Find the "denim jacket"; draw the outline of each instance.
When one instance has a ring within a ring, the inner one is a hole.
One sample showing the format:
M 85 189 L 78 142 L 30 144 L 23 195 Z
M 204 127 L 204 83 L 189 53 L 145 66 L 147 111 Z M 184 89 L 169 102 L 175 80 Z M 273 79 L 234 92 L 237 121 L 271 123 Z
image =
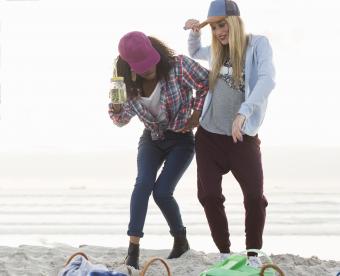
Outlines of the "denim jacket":
M 265 36 L 250 35 L 246 53 L 245 64 L 245 100 L 237 113 L 244 115 L 246 119 L 242 128 L 243 133 L 252 136 L 256 135 L 263 121 L 267 106 L 268 96 L 275 86 L 275 69 L 272 60 L 272 49 L 268 40 Z M 188 46 L 190 57 L 208 61 L 211 66 L 211 51 L 210 46 L 206 47 L 202 47 L 201 44 L 200 33 L 190 31 Z M 202 112 L 201 119 L 204 117 L 212 99 L 212 95 L 210 91 L 206 97 Z

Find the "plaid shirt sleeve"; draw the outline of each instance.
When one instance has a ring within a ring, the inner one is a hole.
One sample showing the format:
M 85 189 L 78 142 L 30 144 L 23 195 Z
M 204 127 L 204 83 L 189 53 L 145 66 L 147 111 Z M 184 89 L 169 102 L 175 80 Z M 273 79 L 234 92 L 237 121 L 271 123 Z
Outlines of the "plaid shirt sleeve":
M 182 79 L 183 83 L 189 87 L 196 90 L 196 96 L 193 102 L 193 109 L 196 110 L 201 111 L 203 107 L 205 97 L 209 89 L 208 83 L 209 75 L 209 71 L 197 62 L 186 56 L 182 56 Z
M 120 127 L 121 127 L 125 125 L 130 121 L 132 117 L 136 115 L 136 114 L 131 105 L 129 101 L 128 102 L 123 103 L 121 112 L 117 113 L 114 112 L 112 105 L 112 103 L 109 104 L 109 108 L 108 112 L 110 117 L 113 121 L 114 124 Z

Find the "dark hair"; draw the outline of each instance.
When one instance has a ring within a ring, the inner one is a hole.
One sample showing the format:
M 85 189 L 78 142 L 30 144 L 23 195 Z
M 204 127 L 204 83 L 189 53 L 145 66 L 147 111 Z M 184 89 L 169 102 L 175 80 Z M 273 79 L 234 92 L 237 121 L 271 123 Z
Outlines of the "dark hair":
M 165 79 L 167 82 L 169 72 L 172 68 L 175 55 L 175 51 L 168 47 L 161 41 L 154 37 L 148 36 L 150 40 L 153 47 L 157 50 L 160 55 L 160 60 L 156 67 L 157 77 L 158 80 Z M 139 95 L 142 91 L 142 77 L 136 74 L 136 81 L 132 81 L 132 76 L 131 69 L 128 63 L 118 56 L 116 60 L 116 64 L 115 68 L 118 76 L 124 77 L 124 81 L 126 85 L 127 91 L 127 95 L 129 99 L 133 98 Z

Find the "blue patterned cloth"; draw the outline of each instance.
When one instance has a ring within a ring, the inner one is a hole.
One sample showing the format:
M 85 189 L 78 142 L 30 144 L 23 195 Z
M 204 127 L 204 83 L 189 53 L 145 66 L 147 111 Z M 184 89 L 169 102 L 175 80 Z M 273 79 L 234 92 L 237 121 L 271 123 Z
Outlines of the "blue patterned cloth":
M 105 265 L 99 264 L 93 264 L 85 258 L 82 256 L 77 256 L 73 258 L 71 262 L 58 273 L 58 276 L 128 276 L 128 275 L 121 273 L 117 272 L 109 271 Z

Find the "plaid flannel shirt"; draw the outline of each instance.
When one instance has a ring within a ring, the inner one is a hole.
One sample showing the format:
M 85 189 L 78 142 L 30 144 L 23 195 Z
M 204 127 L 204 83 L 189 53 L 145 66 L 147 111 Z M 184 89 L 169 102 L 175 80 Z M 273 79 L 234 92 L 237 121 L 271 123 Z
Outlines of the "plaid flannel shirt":
M 160 105 L 161 111 L 166 114 L 164 121 L 158 121 L 140 102 L 138 98 L 130 99 L 122 105 L 122 110 L 118 113 L 114 113 L 112 108 L 109 108 L 109 116 L 117 126 L 123 126 L 129 122 L 136 114 L 144 124 L 147 129 L 151 130 L 151 136 L 153 140 L 164 139 L 163 133 L 167 130 L 177 131 L 184 127 L 188 119 L 191 115 L 191 109 L 201 111 L 203 107 L 205 97 L 208 91 L 208 70 L 195 61 L 183 55 L 175 56 L 175 58 L 173 66 L 169 73 L 168 81 L 160 80 L 161 90 Z M 193 97 L 193 90 L 196 90 L 196 98 Z

